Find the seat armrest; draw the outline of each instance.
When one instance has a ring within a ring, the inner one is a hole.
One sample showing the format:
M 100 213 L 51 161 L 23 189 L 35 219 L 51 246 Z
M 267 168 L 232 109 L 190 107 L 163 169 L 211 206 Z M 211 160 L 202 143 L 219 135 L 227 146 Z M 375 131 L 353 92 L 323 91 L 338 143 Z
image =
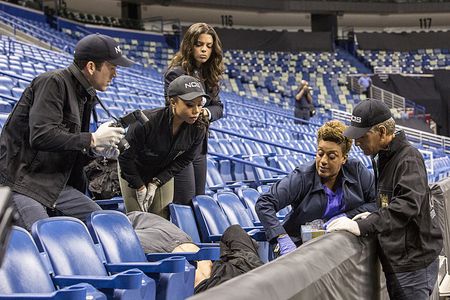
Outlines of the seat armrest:
M 114 263 L 110 263 L 104 264 L 109 272 L 120 272 L 134 268 L 138 269 L 145 273 L 181 273 L 185 271 L 186 259 L 182 256 L 172 256 L 159 261 L 153 262 L 134 262 Z
M 86 298 L 86 287 L 78 286 L 71 286 L 54 292 L 48 293 L 22 293 L 16 294 L 0 295 L 0 299 L 5 300 L 12 300 L 19 299 L 26 300 L 59 299 L 83 300 L 87 299 Z
M 67 286 L 79 283 L 87 283 L 97 288 L 137 289 L 141 287 L 143 276 L 144 275 L 140 270 L 136 269 L 132 270 L 128 269 L 127 271 L 112 275 L 113 276 L 99 276 L 77 275 L 57 275 L 52 278 L 55 284 L 59 286 Z
M 155 261 L 167 258 L 167 257 L 180 256 L 184 257 L 187 261 L 210 260 L 218 260 L 220 257 L 220 247 L 209 246 L 211 247 L 205 247 L 196 252 L 186 252 L 164 253 L 147 253 L 146 255 L 148 261 Z

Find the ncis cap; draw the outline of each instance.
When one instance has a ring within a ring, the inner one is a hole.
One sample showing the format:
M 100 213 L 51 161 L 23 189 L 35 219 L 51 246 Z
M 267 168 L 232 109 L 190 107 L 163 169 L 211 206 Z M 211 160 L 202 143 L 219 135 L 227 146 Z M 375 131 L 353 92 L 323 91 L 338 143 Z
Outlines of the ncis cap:
M 361 102 L 354 108 L 351 118 L 351 125 L 344 131 L 343 135 L 349 138 L 354 139 L 360 138 L 374 126 L 387 120 L 392 117 L 390 110 L 385 103 L 379 100 L 372 99 L 368 99 Z
M 186 101 L 190 101 L 198 97 L 204 97 L 209 99 L 209 96 L 205 93 L 202 85 L 199 80 L 191 76 L 185 75 L 181 75 L 172 81 L 169 85 L 167 94 L 170 98 L 176 96 Z
M 88 35 L 79 40 L 75 47 L 74 55 L 75 59 L 84 60 L 103 61 L 107 61 L 115 65 L 126 67 L 130 67 L 134 62 L 122 55 L 122 52 L 118 43 L 111 37 L 97 33 Z

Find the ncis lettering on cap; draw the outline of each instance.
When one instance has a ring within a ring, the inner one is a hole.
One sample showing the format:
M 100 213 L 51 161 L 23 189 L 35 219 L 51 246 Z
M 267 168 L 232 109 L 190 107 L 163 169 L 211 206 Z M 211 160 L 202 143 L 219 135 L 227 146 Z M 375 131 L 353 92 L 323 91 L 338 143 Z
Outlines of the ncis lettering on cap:
M 204 92 L 203 86 L 199 80 L 191 76 L 186 75 L 182 75 L 173 80 L 169 85 L 167 93 L 168 97 L 178 97 L 185 101 L 190 101 L 196 99 L 194 98 L 202 97 L 202 106 L 206 101 L 210 97 Z
M 374 126 L 392 118 L 390 110 L 385 103 L 379 100 L 372 99 L 368 99 L 360 102 L 354 109 L 352 113 L 351 120 L 351 126 L 347 127 L 343 134 L 348 138 L 357 139 L 363 136 L 367 132 Z
M 117 65 L 126 67 L 130 67 L 134 62 L 122 55 L 122 51 L 118 43 L 111 37 L 96 33 L 98 34 L 91 34 L 84 37 L 77 43 L 75 47 L 74 58 L 80 60 L 103 61 L 107 61 L 114 65 Z
M 185 89 L 194 87 L 197 88 L 201 88 L 201 85 L 199 81 L 191 81 L 193 82 L 185 83 L 185 88 L 187 88 Z
M 351 120 L 352 122 L 361 123 L 362 121 L 361 117 L 356 116 L 352 115 L 351 118 Z

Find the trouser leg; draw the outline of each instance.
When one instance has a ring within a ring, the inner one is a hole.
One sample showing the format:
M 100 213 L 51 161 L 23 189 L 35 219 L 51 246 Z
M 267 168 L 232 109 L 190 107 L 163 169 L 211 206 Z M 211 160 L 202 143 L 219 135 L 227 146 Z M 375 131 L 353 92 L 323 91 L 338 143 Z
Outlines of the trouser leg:
M 193 163 L 195 180 L 195 195 L 204 195 L 205 193 L 206 179 L 207 171 L 206 154 L 200 154 L 194 159 Z
M 196 193 L 195 186 L 195 182 L 196 182 L 193 163 L 191 163 L 188 165 L 175 176 L 174 181 L 174 195 L 173 202 L 177 204 L 189 205 Z
M 170 215 L 168 205 L 173 201 L 174 189 L 174 180 L 173 178 L 157 189 L 152 203 L 149 209 L 149 212 L 156 214 L 168 220 Z
M 55 208 L 64 215 L 74 217 L 79 219 L 85 222 L 92 212 L 95 211 L 101 210 L 100 206 L 94 201 L 78 190 L 70 186 L 66 186 L 60 194 L 55 203 Z
M 30 197 L 14 192 L 12 194 L 12 201 L 14 206 L 17 213 L 14 221 L 14 225 L 19 226 L 24 228 L 28 231 L 31 231 L 31 228 L 34 222 L 38 220 L 47 218 L 49 217 L 47 213 L 46 208 L 39 202 Z
M 121 177 L 120 173 L 121 173 L 119 164 L 117 164 L 118 167 L 119 183 L 121 191 L 121 194 L 123 198 L 126 211 L 126 212 L 137 211 L 141 211 L 141 209 L 138 203 L 136 195 L 136 190 L 129 187 L 127 181 Z

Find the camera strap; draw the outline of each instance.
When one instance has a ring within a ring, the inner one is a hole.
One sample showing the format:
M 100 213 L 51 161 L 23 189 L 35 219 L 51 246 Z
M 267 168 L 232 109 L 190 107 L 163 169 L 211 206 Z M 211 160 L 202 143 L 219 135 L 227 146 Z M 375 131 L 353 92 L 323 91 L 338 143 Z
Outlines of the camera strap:
M 109 117 L 113 119 L 118 123 L 118 119 L 111 114 L 110 112 L 102 102 L 97 95 L 96 91 L 93 87 L 84 76 L 79 68 L 73 63 L 68 67 L 69 70 L 73 75 L 80 83 L 90 96 L 94 98 L 95 102 L 98 102 Z

